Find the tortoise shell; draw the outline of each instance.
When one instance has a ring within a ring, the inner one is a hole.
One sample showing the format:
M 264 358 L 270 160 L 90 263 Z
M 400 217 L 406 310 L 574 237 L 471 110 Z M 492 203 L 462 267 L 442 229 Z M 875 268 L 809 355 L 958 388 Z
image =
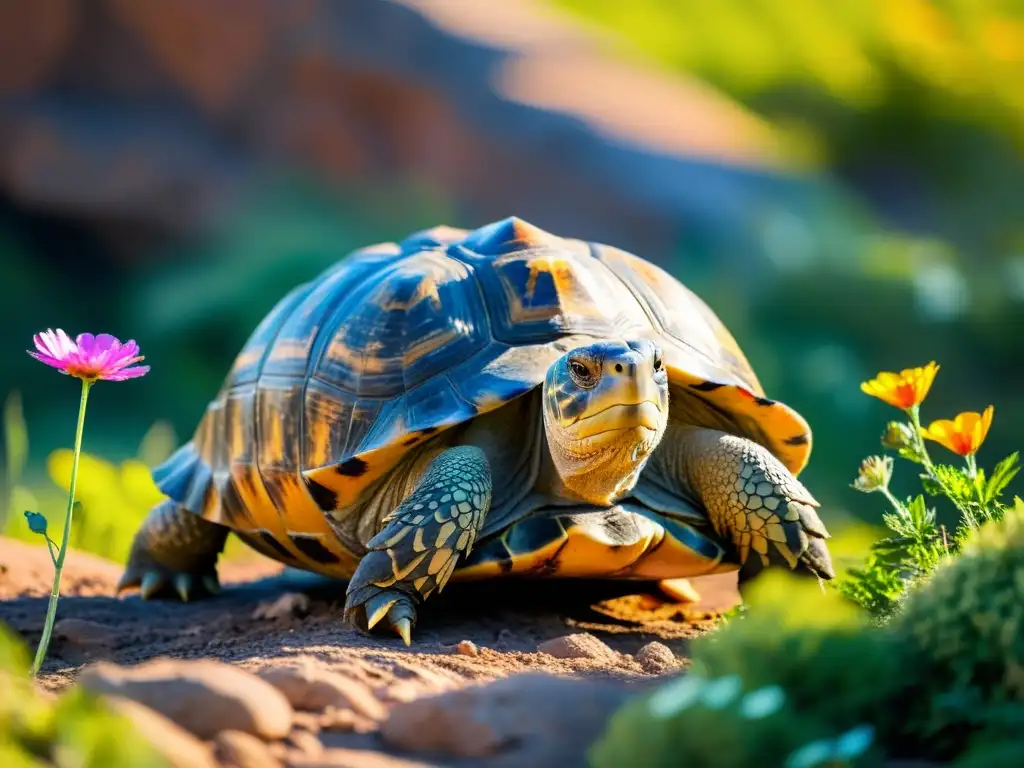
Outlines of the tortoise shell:
M 216 399 L 209 405 L 193 439 L 153 473 L 160 490 L 196 514 L 231 528 L 257 550 L 304 568 L 334 574 L 352 570 L 358 559 L 333 536 L 324 513 L 350 505 L 414 446 L 445 429 L 492 410 L 542 384 L 548 365 L 571 348 L 601 338 L 651 338 L 661 345 L 670 381 L 672 419 L 729 430 L 764 444 L 795 474 L 805 466 L 811 448 L 808 424 L 792 409 L 767 397 L 733 336 L 705 303 L 663 269 L 612 246 L 560 238 L 514 217 L 471 231 L 440 227 L 416 233 L 398 244 L 381 244 L 358 250 L 286 295 L 257 327 L 237 357 Z

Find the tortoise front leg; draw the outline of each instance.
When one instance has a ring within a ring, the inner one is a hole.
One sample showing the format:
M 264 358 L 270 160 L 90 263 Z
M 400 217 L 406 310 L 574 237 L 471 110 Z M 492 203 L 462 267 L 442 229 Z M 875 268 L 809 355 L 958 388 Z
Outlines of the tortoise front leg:
M 228 532 L 227 528 L 208 521 L 190 512 L 174 501 L 166 500 L 154 507 L 147 516 L 135 536 L 126 569 L 117 586 L 118 593 L 132 586 L 139 586 L 143 600 L 157 595 L 171 586 L 183 602 L 206 592 L 212 594 L 219 590 L 216 569 L 216 561 L 224 546 Z
M 818 503 L 798 479 L 765 447 L 750 440 L 712 429 L 673 426 L 662 444 L 662 455 L 655 458 L 663 475 L 675 476 L 684 491 L 694 496 L 707 511 L 713 527 L 719 535 L 731 541 L 737 549 L 741 565 L 740 580 L 745 581 L 770 565 L 778 565 L 826 579 L 835 577 L 826 541 L 829 535 L 817 513 Z
M 430 463 L 414 490 L 384 521 L 383 529 L 368 542 L 369 551 L 361 560 L 348 586 L 345 613 L 348 619 L 371 629 L 386 616 L 390 625 L 408 645 L 417 616 L 417 605 L 436 591 L 442 590 L 456 566 L 459 557 L 469 553 L 489 509 L 492 485 L 489 464 L 483 451 L 473 446 L 459 446 L 444 451 Z

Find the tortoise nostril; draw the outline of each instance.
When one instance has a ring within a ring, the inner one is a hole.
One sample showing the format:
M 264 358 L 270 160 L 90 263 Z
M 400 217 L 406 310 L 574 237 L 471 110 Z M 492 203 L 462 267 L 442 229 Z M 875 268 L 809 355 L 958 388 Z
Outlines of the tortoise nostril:
M 615 368 L 616 372 L 620 373 L 623 371 L 623 367 L 621 363 L 616 363 Z

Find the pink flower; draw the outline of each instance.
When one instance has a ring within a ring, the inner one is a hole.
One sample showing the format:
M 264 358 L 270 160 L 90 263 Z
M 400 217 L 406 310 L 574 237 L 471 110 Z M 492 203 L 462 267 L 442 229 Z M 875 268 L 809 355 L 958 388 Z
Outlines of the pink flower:
M 27 351 L 32 357 L 66 374 L 88 381 L 104 380 L 111 381 L 121 381 L 142 376 L 149 371 L 149 367 L 133 365 L 145 359 L 139 353 L 139 347 L 133 339 L 122 344 L 117 338 L 108 334 L 95 335 L 87 333 L 80 334 L 74 342 L 61 328 L 55 332 L 51 329 L 33 336 L 37 352 Z

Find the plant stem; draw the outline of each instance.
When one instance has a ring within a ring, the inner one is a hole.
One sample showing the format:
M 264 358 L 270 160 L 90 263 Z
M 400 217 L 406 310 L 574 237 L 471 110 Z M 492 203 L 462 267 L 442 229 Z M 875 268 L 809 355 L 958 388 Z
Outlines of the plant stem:
M 55 575 L 42 634 L 32 667 L 32 676 L 37 675 L 45 658 L 52 632 L 58 600 L 61 575 L 68 548 L 72 519 L 79 461 L 81 450 L 87 401 L 92 382 L 83 379 L 70 479 L 69 494 L 61 545 L 55 563 Z
M 966 463 L 968 470 L 969 477 L 974 481 L 977 477 L 977 465 L 976 458 L 973 454 L 966 456 Z
M 915 441 L 924 465 L 930 476 L 937 480 L 936 473 L 928 452 L 924 439 L 921 433 L 920 413 L 919 406 L 913 406 L 907 411 L 912 423 Z
M 900 502 L 898 500 L 886 486 L 882 486 L 880 489 L 898 514 L 905 515 L 905 510 L 904 505 Z

